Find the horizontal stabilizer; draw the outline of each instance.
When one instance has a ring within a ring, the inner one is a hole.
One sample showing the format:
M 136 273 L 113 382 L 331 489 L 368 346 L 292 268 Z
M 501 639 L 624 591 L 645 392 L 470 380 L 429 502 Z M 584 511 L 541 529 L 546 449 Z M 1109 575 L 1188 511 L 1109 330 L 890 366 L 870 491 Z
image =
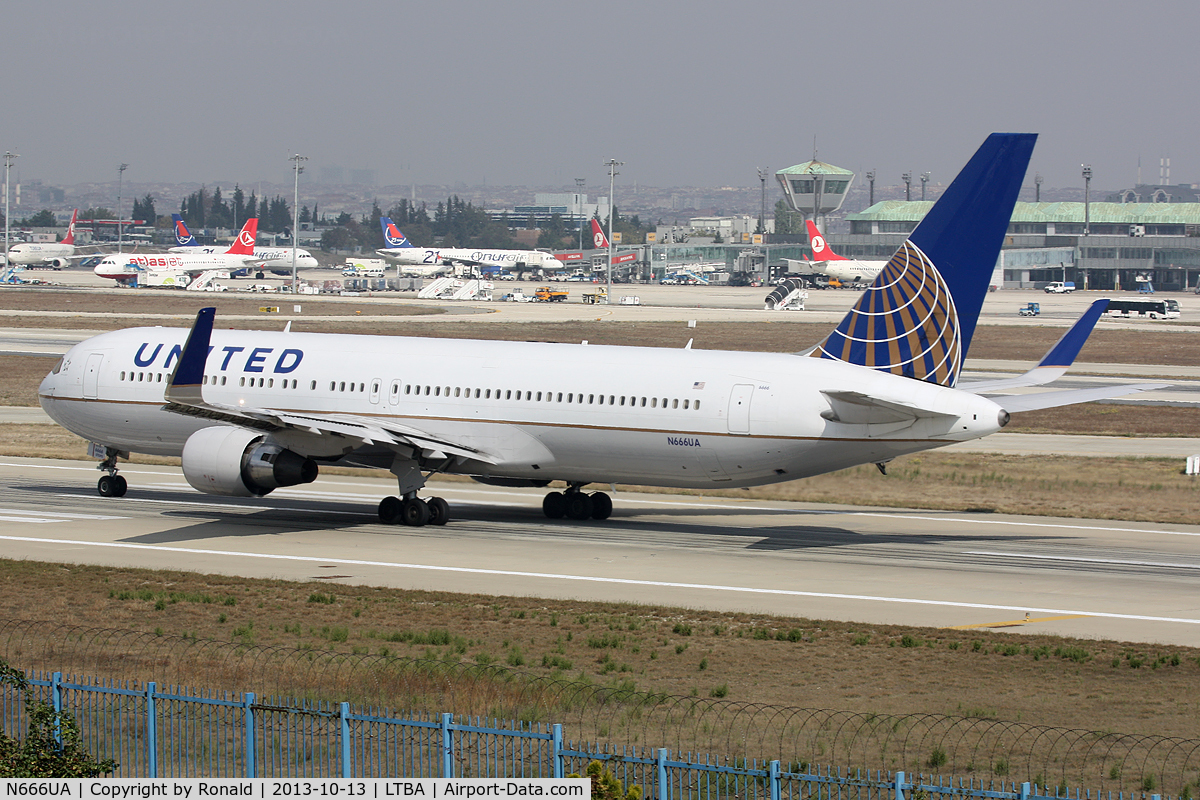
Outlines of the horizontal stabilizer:
M 1107 308 L 1110 300 L 1102 299 L 1094 302 L 1067 332 L 1063 335 L 1034 368 L 1019 376 L 989 381 L 960 383 L 957 388 L 978 394 L 1007 389 L 1047 384 L 1061 377 L 1073 363 L 1100 317 Z
M 821 392 L 829 400 L 831 409 L 821 415 L 827 419 L 848 424 L 879 424 L 910 421 L 920 418 L 929 418 L 947 416 L 953 416 L 904 403 L 879 398 L 853 391 L 826 390 Z
M 1130 394 L 1161 389 L 1171 384 L 1135 384 L 1101 387 L 1089 389 L 1059 391 L 997 397 L 990 398 L 1010 413 L 1051 408 L 1119 397 Z

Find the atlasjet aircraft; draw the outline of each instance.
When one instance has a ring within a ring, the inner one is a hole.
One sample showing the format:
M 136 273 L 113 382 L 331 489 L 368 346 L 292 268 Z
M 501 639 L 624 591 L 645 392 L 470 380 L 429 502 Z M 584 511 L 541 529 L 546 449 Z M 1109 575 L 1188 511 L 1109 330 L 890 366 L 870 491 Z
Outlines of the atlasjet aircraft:
M 563 264 L 550 253 L 533 250 L 443 248 L 419 248 L 413 245 L 388 216 L 380 219 L 386 247 L 374 252 L 399 265 L 402 272 L 413 276 L 428 277 L 446 272 L 455 264 L 483 267 L 490 269 L 559 269 Z
M 133 283 L 139 274 L 148 271 L 185 273 L 193 276 L 210 271 L 230 271 L 256 265 L 258 260 L 254 253 L 254 244 L 257 228 L 257 218 L 249 218 L 233 243 L 226 251 L 218 253 L 181 253 L 111 254 L 103 258 L 93 270 L 97 276 L 116 280 L 121 283 Z
M 179 214 L 172 214 L 173 224 L 177 246 L 169 249 L 169 253 L 216 254 L 224 252 L 221 248 L 201 245 L 196 240 Z M 255 245 L 253 249 L 254 258 L 260 260 L 257 268 L 290 272 L 293 262 L 293 248 L 263 247 Z M 298 269 L 319 267 L 318 261 L 305 248 L 295 248 L 295 264 Z M 263 278 L 261 273 L 255 277 Z
M 23 243 L 12 246 L 8 252 L 8 262 L 13 265 L 36 266 L 48 266 L 58 268 L 69 266 L 71 259 L 85 258 L 93 254 L 77 254 L 74 242 L 74 234 L 78 210 L 74 209 L 65 237 L 59 243 Z
M 890 262 L 886 261 L 864 261 L 847 258 L 834 253 L 813 221 L 811 219 L 806 221 L 813 258 L 810 266 L 817 271 L 844 282 L 849 282 L 864 286 L 875 280 L 880 273 Z
M 1036 136 L 1032 134 L 992 134 L 858 302 L 821 344 L 801 354 L 705 351 L 690 348 L 632 347 L 308 333 L 217 330 L 214 308 L 201 309 L 191 330 L 144 327 L 101 334 L 72 347 L 39 386 L 41 406 L 60 424 L 90 441 L 101 470 L 99 494 L 121 496 L 128 487 L 116 464 L 130 452 L 180 456 L 185 477 L 200 492 L 229 496 L 262 496 L 277 488 L 312 482 L 323 463 L 378 468 L 395 474 L 399 490 L 379 503 L 378 515 L 385 523 L 444 524 L 451 513 L 444 499 L 417 497 L 429 476 L 439 472 L 466 474 L 487 485 L 539 487 L 565 480 L 567 489 L 547 493 L 541 507 L 548 518 L 605 519 L 613 509 L 607 493 L 582 491 L 589 484 L 625 483 L 674 487 L 741 487 L 792 480 L 860 464 L 884 465 L 896 457 L 986 436 L 1005 427 L 1012 412 L 1053 407 L 1156 388 L 1149 384 L 986 398 L 983 394 L 1046 383 L 1060 376 L 1074 358 L 1108 301 L 1098 300 L 1034 369 L 1019 377 L 955 388 Z

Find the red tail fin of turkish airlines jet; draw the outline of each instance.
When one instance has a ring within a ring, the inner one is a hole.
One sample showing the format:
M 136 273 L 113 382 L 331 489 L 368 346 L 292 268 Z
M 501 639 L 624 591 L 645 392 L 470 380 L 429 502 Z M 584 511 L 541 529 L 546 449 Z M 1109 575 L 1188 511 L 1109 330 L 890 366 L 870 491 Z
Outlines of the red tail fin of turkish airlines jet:
M 249 218 L 234 242 L 226 252 L 227 254 L 242 255 L 253 255 L 256 238 L 258 221 L 257 218 Z
M 75 227 L 78 211 L 78 209 L 74 209 L 70 223 L 68 227 L 67 232 L 60 244 L 74 245 L 74 235 Z
M 810 247 L 812 251 L 814 261 L 828 261 L 849 260 L 836 254 L 832 251 L 824 238 L 812 220 L 806 220 L 807 229 L 810 239 Z
M 608 239 L 603 232 L 598 221 L 594 217 L 591 221 L 593 240 L 593 245 L 595 249 L 607 248 L 609 245 Z

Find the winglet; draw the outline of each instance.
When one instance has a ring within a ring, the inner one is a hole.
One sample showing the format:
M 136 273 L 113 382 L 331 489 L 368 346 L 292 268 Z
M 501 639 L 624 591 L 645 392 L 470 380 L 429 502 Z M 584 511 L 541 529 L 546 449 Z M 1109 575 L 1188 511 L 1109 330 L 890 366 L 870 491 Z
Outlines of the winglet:
M 256 216 L 247 219 L 237 238 L 226 252 L 227 254 L 253 256 L 256 237 L 258 220 Z
M 1061 377 L 1073 363 L 1089 337 L 1095 325 L 1108 306 L 1109 298 L 1094 301 L 1085 312 L 1052 347 L 1034 368 L 1017 377 L 964 384 L 960 384 L 958 388 L 979 394 L 1004 389 L 1047 384 Z
M 189 334 L 165 394 L 166 402 L 184 405 L 194 405 L 203 403 L 201 389 L 206 361 L 209 353 L 211 336 L 215 319 L 216 307 L 207 307 L 199 310 L 193 327 Z
M 834 253 L 818 229 L 813 220 L 806 220 L 806 225 L 810 240 L 810 248 L 812 252 L 812 261 L 836 261 L 849 260 L 842 256 Z

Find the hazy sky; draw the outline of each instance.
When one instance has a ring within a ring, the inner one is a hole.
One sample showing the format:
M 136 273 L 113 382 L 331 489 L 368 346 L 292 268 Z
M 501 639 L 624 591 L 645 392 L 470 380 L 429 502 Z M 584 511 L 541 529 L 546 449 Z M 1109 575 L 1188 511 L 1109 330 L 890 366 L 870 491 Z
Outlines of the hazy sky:
M 1200 72 L 1200 14 L 1194 1 L 879 2 L 774 0 L 659 2 L 652 0 L 532 0 L 435 2 L 274 0 L 143 1 L 15 0 L 4 7 L 0 53 L 6 67 L 5 111 L 0 118 L 0 149 L 18 153 L 17 176 L 60 184 L 115 180 L 117 164 L 128 161 L 126 182 L 291 183 L 290 154 L 310 157 L 304 181 L 329 166 L 376 169 L 377 183 L 569 185 L 582 176 L 593 194 L 608 183 L 602 163 L 610 157 L 626 162 L 618 182 L 658 186 L 756 186 L 756 167 L 777 169 L 810 159 L 815 135 L 821 159 L 861 172 L 875 167 L 880 184 L 898 184 L 902 171 L 931 172 L 934 183 L 948 181 L 989 131 L 1033 131 L 1041 134 L 1031 167 L 1050 187 L 1081 186 L 1080 163 L 1092 163 L 1096 188 L 1132 185 L 1140 155 L 1145 182 L 1157 182 L 1160 156 L 1172 158 L 1171 182 L 1199 182 L 1195 81 Z

